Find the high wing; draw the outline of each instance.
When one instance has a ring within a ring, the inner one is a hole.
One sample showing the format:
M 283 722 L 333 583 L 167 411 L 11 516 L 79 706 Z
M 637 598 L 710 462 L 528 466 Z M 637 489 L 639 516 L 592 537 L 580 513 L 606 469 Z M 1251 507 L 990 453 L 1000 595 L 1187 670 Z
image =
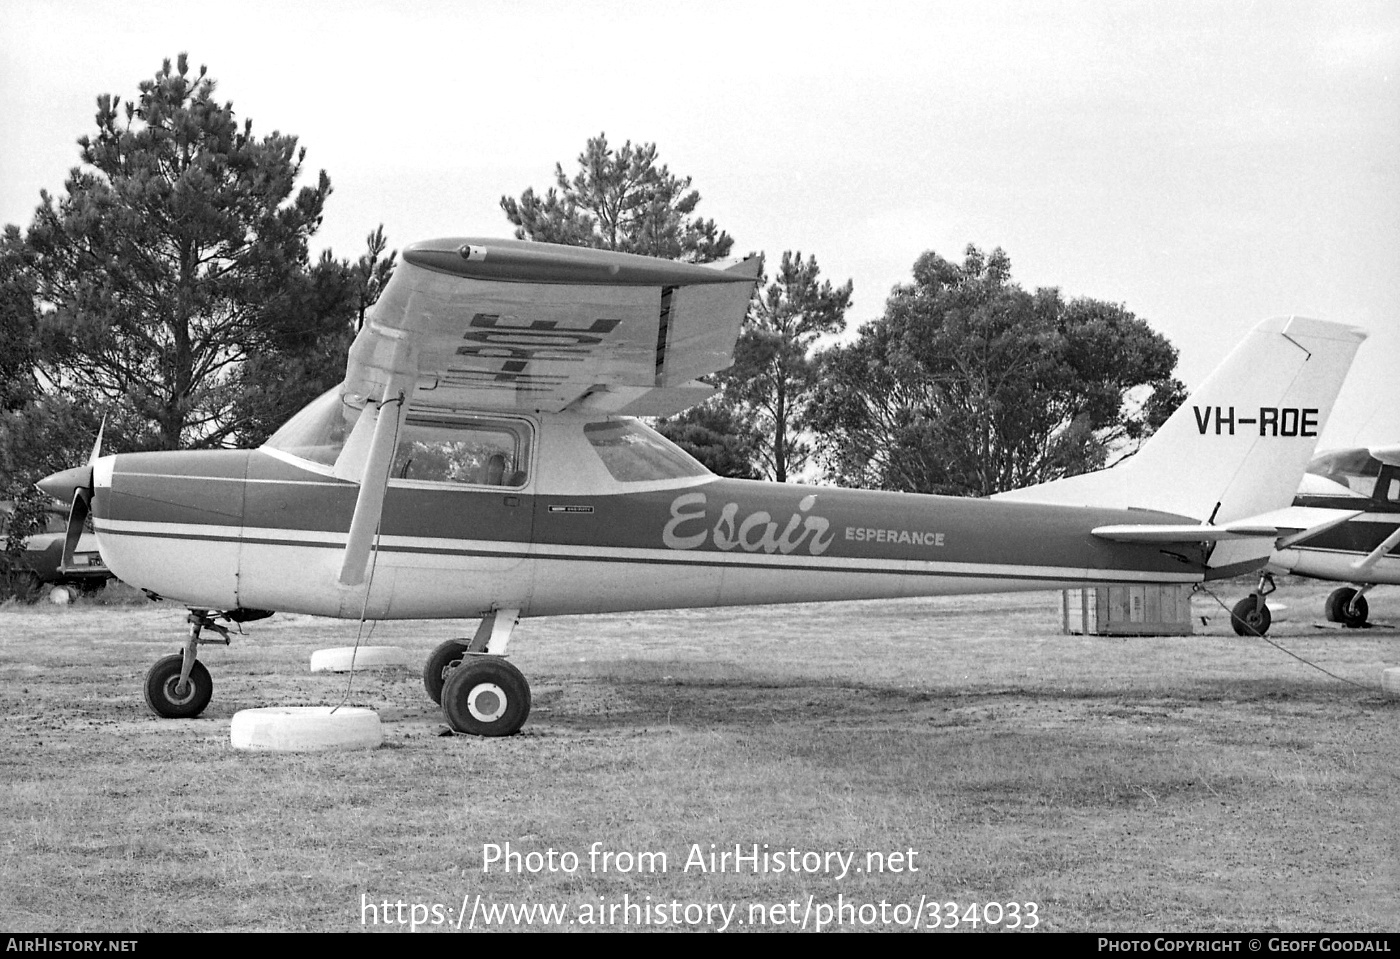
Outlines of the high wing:
M 345 389 L 347 401 L 356 407 L 383 399 L 408 384 L 412 407 L 435 409 L 507 409 L 556 412 L 575 407 L 632 415 L 669 415 L 703 400 L 713 390 L 694 378 L 730 367 L 733 349 L 761 264 L 756 256 L 727 269 L 597 250 L 511 240 L 447 238 L 410 245 L 350 351 Z
M 517 241 L 450 238 L 411 244 L 351 347 L 343 392 L 347 404 L 363 409 L 334 467 L 335 476 L 360 485 L 339 578 L 346 587 L 363 583 L 372 540 L 379 523 L 397 436 L 409 410 L 497 409 L 554 412 L 575 408 L 634 415 L 668 415 L 698 403 L 714 391 L 694 378 L 727 368 L 762 263 L 755 256 L 727 270 L 605 251 Z

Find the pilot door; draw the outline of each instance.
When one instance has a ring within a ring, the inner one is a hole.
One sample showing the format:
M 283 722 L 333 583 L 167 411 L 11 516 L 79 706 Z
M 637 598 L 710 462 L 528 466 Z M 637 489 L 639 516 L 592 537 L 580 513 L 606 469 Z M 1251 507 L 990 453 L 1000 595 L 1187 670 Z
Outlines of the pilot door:
M 389 613 L 396 617 L 469 616 L 493 606 L 520 608 L 528 598 L 528 585 L 520 570 L 530 550 L 533 522 L 533 473 L 535 432 L 525 418 L 436 414 L 415 411 L 409 415 L 398 442 L 381 524 L 379 568 L 393 571 Z

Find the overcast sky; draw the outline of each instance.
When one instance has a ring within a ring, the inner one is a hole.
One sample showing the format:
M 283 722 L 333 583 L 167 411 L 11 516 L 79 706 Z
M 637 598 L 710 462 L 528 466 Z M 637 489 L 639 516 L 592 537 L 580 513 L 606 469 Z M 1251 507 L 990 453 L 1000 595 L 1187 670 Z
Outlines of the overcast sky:
M 133 99 L 139 82 L 182 51 L 219 81 L 217 93 L 260 133 L 294 133 L 306 149 L 306 181 L 324 168 L 335 187 L 316 245 L 355 258 L 368 232 L 382 222 L 393 246 L 442 235 L 510 236 L 499 198 L 550 185 L 556 161 L 571 173 L 589 136 L 657 143 L 662 161 L 701 191 L 699 211 L 735 237 L 737 251 L 814 253 L 829 279 L 856 283 L 852 324 L 880 315 L 886 296 L 925 249 L 959 260 L 967 244 L 1007 250 L 1018 283 L 1121 303 L 1168 337 L 1181 350 L 1180 378 L 1194 386 L 1256 321 L 1291 312 L 1359 325 L 1370 331 L 1322 445 L 1400 444 L 1400 3 L 1390 2 L 849 2 L 371 2 L 296 0 L 191 5 L 139 0 L 0 0 L 0 222 L 28 225 L 42 188 L 58 194 L 103 91 Z

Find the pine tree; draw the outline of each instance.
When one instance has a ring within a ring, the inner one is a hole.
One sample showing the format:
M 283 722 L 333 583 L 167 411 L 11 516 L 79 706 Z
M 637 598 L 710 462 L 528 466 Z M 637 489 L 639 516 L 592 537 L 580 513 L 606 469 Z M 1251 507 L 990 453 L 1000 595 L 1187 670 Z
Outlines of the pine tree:
M 323 170 L 314 186 L 296 187 L 305 153 L 295 137 L 276 133 L 256 138 L 250 119 L 238 126 L 232 104 L 215 101 L 215 83 L 203 67 L 192 77 L 183 53 L 173 68 L 168 59 L 154 78 L 140 83 L 138 98 L 125 103 L 110 94 L 98 97 L 97 134 L 80 138 L 82 166 L 72 169 L 59 202 L 44 193 L 28 235 L 40 301 L 53 305 L 41 322 L 57 348 L 41 358 L 41 368 L 58 390 L 104 398 L 132 412 L 143 428 L 133 442 L 147 447 L 216 446 L 239 439 L 249 425 L 239 417 L 242 365 L 286 333 L 286 324 L 317 321 L 292 308 L 308 270 L 308 240 L 319 226 L 331 185 Z

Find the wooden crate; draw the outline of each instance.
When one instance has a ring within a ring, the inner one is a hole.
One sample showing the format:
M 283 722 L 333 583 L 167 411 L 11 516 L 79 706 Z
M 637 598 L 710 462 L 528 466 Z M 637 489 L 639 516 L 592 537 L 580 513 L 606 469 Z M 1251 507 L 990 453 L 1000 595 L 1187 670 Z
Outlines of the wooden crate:
M 1064 590 L 1062 594 L 1062 624 L 1064 633 L 1088 635 L 1190 635 L 1194 632 L 1191 611 L 1192 586 L 1188 585 L 1146 585 L 1103 586 Z

